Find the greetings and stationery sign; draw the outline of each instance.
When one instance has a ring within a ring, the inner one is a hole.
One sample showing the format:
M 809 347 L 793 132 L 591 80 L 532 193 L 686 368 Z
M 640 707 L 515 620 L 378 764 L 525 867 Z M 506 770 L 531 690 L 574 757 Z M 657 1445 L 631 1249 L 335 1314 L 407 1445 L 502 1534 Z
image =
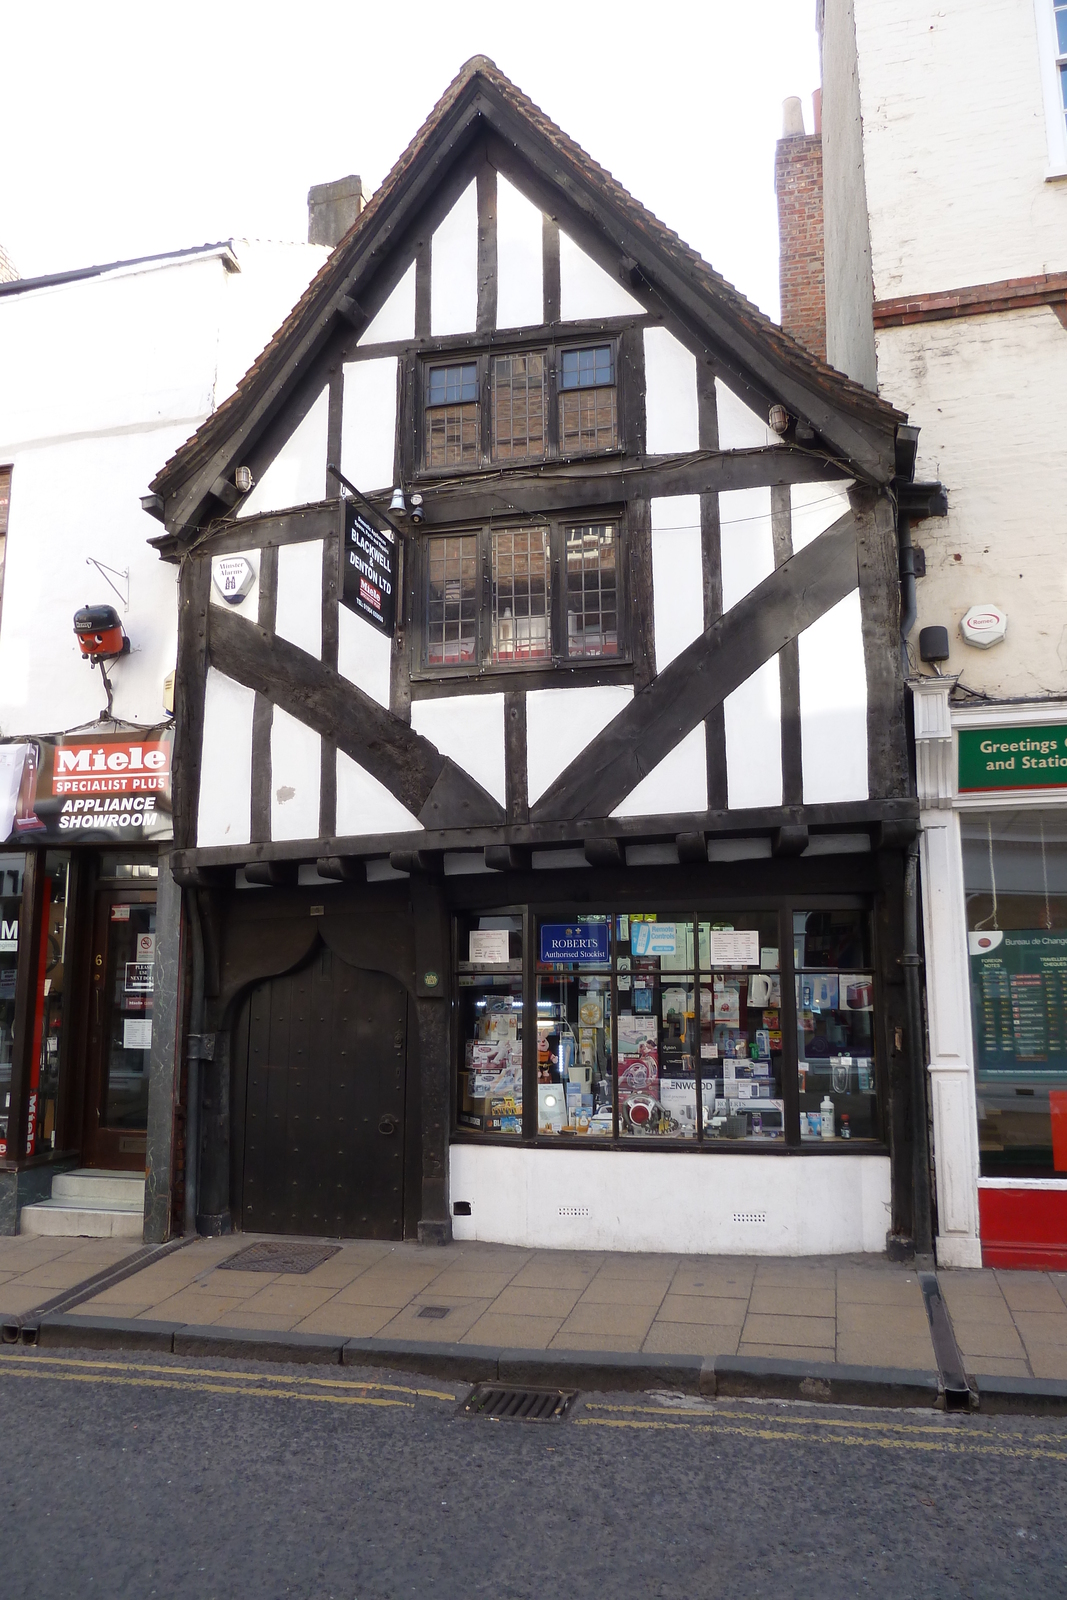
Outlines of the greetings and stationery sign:
M 345 531 L 343 561 L 342 599 L 345 605 L 383 632 L 393 635 L 396 615 L 396 598 L 399 581 L 399 545 L 370 520 L 370 513 L 358 510 L 354 502 L 348 500 L 345 505 Z

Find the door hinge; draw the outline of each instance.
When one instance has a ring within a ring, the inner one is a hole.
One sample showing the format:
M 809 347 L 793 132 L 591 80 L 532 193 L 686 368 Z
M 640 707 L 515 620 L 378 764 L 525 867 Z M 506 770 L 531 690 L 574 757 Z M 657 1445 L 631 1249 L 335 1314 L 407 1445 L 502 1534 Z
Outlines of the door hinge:
M 195 1034 L 189 1033 L 187 1043 L 186 1059 L 214 1061 L 216 1037 L 214 1033 Z

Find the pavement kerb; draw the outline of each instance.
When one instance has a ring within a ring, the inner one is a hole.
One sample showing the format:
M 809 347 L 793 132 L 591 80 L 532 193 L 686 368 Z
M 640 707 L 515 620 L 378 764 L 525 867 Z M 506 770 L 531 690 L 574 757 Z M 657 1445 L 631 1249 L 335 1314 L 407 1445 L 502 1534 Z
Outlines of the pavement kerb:
M 943 1403 L 937 1372 L 720 1355 L 716 1357 L 648 1355 L 603 1351 L 537 1350 L 268 1331 L 65 1314 L 43 1316 L 38 1337 L 40 1347 L 150 1351 L 279 1363 L 308 1363 L 370 1368 L 469 1382 L 490 1381 L 511 1385 L 613 1391 L 661 1389 L 713 1398 L 775 1399 L 885 1408 L 934 1408 Z M 1047 1379 L 979 1377 L 972 1380 L 981 1411 L 989 1413 L 1067 1414 L 1067 1383 Z

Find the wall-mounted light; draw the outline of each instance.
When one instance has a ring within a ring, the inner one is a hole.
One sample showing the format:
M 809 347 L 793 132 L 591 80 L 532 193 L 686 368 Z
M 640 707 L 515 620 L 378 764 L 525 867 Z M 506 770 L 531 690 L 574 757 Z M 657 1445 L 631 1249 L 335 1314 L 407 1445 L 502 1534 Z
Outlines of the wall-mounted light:
M 254 480 L 250 467 L 242 465 L 236 468 L 235 475 L 235 486 L 241 494 L 247 494 L 254 487 Z
M 402 487 L 398 485 L 394 490 L 389 509 L 391 513 L 402 515 L 406 515 L 407 508 Z
M 775 404 L 770 409 L 768 417 L 769 428 L 780 436 L 784 435 L 789 425 L 790 417 L 786 408 L 779 404 Z

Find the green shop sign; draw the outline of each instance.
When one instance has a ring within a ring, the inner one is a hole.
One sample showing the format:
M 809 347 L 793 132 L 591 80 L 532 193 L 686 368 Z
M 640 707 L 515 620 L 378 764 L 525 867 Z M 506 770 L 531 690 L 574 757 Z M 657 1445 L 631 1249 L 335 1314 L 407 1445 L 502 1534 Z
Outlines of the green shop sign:
M 962 728 L 958 730 L 958 786 L 961 793 L 989 790 L 1067 787 L 1067 723 L 1041 726 L 1003 727 L 992 729 Z

